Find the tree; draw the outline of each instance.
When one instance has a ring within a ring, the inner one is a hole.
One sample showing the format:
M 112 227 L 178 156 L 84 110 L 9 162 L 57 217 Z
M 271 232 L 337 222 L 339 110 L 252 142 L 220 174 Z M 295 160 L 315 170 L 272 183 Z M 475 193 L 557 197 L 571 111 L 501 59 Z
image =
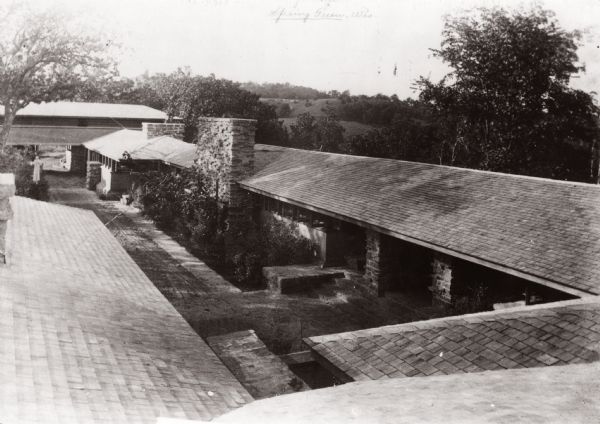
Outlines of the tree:
M 583 69 L 577 62 L 576 52 L 580 33 L 562 30 L 552 12 L 538 8 L 525 11 L 509 11 L 500 8 L 492 9 L 480 8 L 460 17 L 448 17 L 445 23 L 441 48 L 432 51 L 454 70 L 436 84 L 422 77 L 418 83 L 421 89 L 420 98 L 429 105 L 443 135 L 438 148 L 440 162 L 497 171 L 536 175 L 546 177 L 589 180 L 589 167 L 582 163 L 580 155 L 572 152 L 574 145 L 585 143 L 591 146 L 598 137 L 598 110 L 591 95 L 568 87 L 570 77 Z
M 113 62 L 106 56 L 107 48 L 106 43 L 75 28 L 75 22 L 54 11 L 33 11 L 23 4 L 12 2 L 12 4 L 0 6 L 0 14 L 3 24 L 0 28 L 0 101 L 4 107 L 4 120 L 0 136 L 0 146 L 3 151 L 8 139 L 12 124 L 18 111 L 30 103 L 59 100 L 72 96 L 76 87 L 92 75 L 98 77 L 114 72 Z
M 332 152 L 338 152 L 344 143 L 344 129 L 334 115 L 316 118 L 307 112 L 298 116 L 295 124 L 290 125 L 291 134 L 290 139 L 291 147 L 305 149 L 320 150 Z
M 165 105 L 164 109 L 169 118 L 180 117 L 185 125 L 184 138 L 188 143 L 196 139 L 198 118 L 202 116 L 209 117 L 225 117 L 253 119 L 257 119 L 257 142 L 272 142 L 271 138 L 283 136 L 281 125 L 277 124 L 275 108 L 260 101 L 259 96 L 241 88 L 240 84 L 226 79 L 218 79 L 213 74 L 208 77 L 193 75 L 189 69 L 180 69 L 168 75 L 160 74 L 156 76 L 153 85 L 159 100 Z

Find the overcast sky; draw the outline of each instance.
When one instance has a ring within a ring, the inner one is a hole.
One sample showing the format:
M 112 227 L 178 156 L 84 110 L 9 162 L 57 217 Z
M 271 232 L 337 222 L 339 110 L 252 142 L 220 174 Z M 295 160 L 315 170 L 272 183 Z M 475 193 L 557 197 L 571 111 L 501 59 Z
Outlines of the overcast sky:
M 145 72 L 169 72 L 188 65 L 193 72 L 204 75 L 210 74 L 238 81 L 273 82 L 288 82 L 328 91 L 349 89 L 354 94 L 396 94 L 402 98 L 416 95 L 411 89 L 414 80 L 421 75 L 440 78 L 446 69 L 428 50 L 439 46 L 444 15 L 483 4 L 516 7 L 532 2 L 465 0 L 329 0 L 32 0 L 38 3 L 58 2 L 92 24 L 101 26 L 125 47 L 120 67 L 121 75 L 132 77 Z M 587 72 L 573 82 L 574 87 L 600 92 L 600 0 L 545 0 L 536 3 L 555 11 L 563 28 L 585 31 L 584 44 L 579 51 L 580 60 L 586 64 Z

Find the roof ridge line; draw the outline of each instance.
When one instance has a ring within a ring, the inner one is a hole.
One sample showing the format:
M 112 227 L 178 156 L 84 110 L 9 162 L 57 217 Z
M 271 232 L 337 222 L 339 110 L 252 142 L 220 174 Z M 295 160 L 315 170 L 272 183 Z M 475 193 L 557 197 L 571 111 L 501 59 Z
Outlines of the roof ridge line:
M 585 183 L 576 181 L 562 180 L 540 177 L 519 174 L 515 174 L 471 168 L 447 165 L 435 164 L 424 162 L 412 161 L 397 159 L 356 155 L 320 151 L 295 148 L 290 147 L 273 145 L 274 146 L 286 150 L 305 152 L 312 154 L 332 155 L 339 156 L 371 160 L 380 160 L 398 162 L 411 164 L 424 165 L 441 168 L 447 168 L 455 170 L 462 170 L 472 172 L 503 176 L 507 176 L 520 179 L 525 179 L 582 186 L 587 187 L 596 187 L 600 188 L 600 184 Z M 260 143 L 258 144 L 254 144 L 256 145 L 272 146 Z M 254 178 L 251 175 L 248 180 Z

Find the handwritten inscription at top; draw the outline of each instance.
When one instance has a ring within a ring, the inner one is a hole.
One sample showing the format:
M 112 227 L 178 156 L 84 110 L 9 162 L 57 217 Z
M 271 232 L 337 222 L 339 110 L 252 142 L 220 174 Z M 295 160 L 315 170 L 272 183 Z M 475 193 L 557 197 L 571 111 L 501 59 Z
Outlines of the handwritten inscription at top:
M 334 8 L 330 3 L 313 9 L 303 9 L 297 4 L 292 7 L 279 7 L 272 10 L 269 15 L 276 23 L 284 21 L 298 21 L 302 22 L 323 20 L 324 21 L 339 21 L 349 19 L 355 19 L 372 18 L 373 16 L 368 7 L 363 7 L 353 10 L 344 10 L 340 8 L 338 3 L 338 8 Z

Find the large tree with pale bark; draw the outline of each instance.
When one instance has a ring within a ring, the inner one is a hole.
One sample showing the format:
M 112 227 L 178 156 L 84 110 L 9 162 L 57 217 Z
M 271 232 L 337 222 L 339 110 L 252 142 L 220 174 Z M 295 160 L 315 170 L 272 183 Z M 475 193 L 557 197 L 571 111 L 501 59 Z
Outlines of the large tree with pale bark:
M 109 53 L 110 41 L 95 34 L 75 19 L 55 10 L 46 10 L 34 9 L 25 4 L 16 1 L 8 4 L 0 5 L 0 80 L 0 103 L 4 108 L 2 129 L 0 131 L 0 150 L 4 150 L 17 112 L 29 104 L 73 98 L 79 86 L 91 78 L 100 79 L 116 74 L 115 64 Z

